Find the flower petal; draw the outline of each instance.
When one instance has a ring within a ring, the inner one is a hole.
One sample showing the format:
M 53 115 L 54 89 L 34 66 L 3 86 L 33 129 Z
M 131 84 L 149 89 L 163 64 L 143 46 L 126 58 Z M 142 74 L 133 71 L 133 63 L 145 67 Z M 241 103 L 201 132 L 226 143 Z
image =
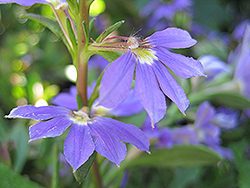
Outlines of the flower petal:
M 19 4 L 23 6 L 30 6 L 36 3 L 44 3 L 48 4 L 49 3 L 45 0 L 0 0 L 0 4 L 11 3 L 15 3 Z
M 183 89 L 177 82 L 173 76 L 171 75 L 167 69 L 161 62 L 157 61 L 153 64 L 152 65 L 154 70 L 161 88 L 162 90 L 165 94 L 167 96 L 174 102 L 183 114 L 185 114 L 185 111 L 189 105 L 189 101 L 187 98 L 185 93 Z
M 73 168 L 75 172 L 79 167 L 85 163 L 92 154 L 94 152 L 95 146 L 91 137 L 88 126 L 84 125 L 73 124 L 71 128 L 70 129 L 69 133 L 65 140 L 64 147 L 64 153 L 65 157 L 68 162 Z
M 135 146 L 139 149 L 144 151 L 148 151 L 149 153 L 149 146 L 150 144 L 148 139 L 141 130 L 137 127 L 133 125 L 124 123 L 110 118 L 100 117 L 96 117 L 96 121 L 101 122 L 106 128 L 120 139 L 125 142 L 129 143 Z
M 101 155 L 105 157 L 112 162 L 117 164 L 118 165 L 125 159 L 127 151 L 126 146 L 122 141 L 120 141 L 119 137 L 115 134 L 102 123 L 96 120 L 90 123 L 88 123 L 93 140 L 94 140 L 95 146 L 96 151 Z
M 146 39 L 150 44 L 156 46 L 160 46 L 170 48 L 185 48 L 190 47 L 196 44 L 196 40 L 192 39 L 192 38 L 188 32 L 184 30 L 178 28 L 174 28 L 174 27 L 172 28 L 168 28 L 164 30 L 156 32 L 154 34 L 147 38 Z
M 208 123 L 210 122 L 208 121 L 211 121 L 215 114 L 215 109 L 209 104 L 210 103 L 206 101 L 199 105 L 196 115 L 195 125 L 198 127 L 202 127 L 202 125 L 204 125 Z
M 77 95 L 77 90 L 76 86 L 72 86 L 71 88 L 70 86 L 70 93 L 66 93 L 64 92 L 60 93 L 57 95 L 52 99 L 52 103 L 59 106 L 65 107 L 72 110 L 76 110 L 78 109 L 76 97 Z
M 52 106 L 48 106 L 36 107 L 31 105 L 28 105 L 24 106 L 20 106 L 16 108 L 12 109 L 9 115 L 5 116 L 7 118 L 15 118 L 28 119 L 41 120 L 45 120 L 58 116 L 63 116 L 68 115 L 72 112 L 71 111 L 67 109 L 62 107 Z
M 166 110 L 166 106 L 165 97 L 159 87 L 158 83 L 151 65 L 145 64 L 137 63 L 136 73 L 135 92 L 136 96 L 144 107 L 148 114 L 151 119 L 151 123 L 155 124 L 156 123 L 160 120 L 162 119 L 165 114 Z
M 128 97 L 118 105 L 114 108 L 113 108 L 108 112 L 113 115 L 121 117 L 126 116 L 130 116 L 138 113 L 142 111 L 143 109 L 143 107 L 138 99 L 136 98 L 134 90 L 130 90 Z
M 133 80 L 133 76 L 135 67 L 135 59 L 131 52 L 127 52 L 114 61 L 106 70 L 104 73 L 101 83 L 99 100 L 99 104 L 104 106 L 110 108 L 114 107 L 122 101 L 128 96 L 131 85 Z
M 153 49 L 157 52 L 156 55 L 159 59 L 161 61 L 168 67 L 178 76 L 181 78 L 188 78 L 198 76 L 205 76 L 202 64 L 198 61 L 190 57 L 186 57 L 180 54 L 171 53 L 171 52 L 166 49 L 162 47 L 158 47 Z
M 47 121 L 42 121 L 35 124 L 29 127 L 29 132 L 30 138 L 29 142 L 37 139 L 49 137 L 55 137 L 61 135 L 72 123 L 72 121 L 67 118 L 60 116 Z

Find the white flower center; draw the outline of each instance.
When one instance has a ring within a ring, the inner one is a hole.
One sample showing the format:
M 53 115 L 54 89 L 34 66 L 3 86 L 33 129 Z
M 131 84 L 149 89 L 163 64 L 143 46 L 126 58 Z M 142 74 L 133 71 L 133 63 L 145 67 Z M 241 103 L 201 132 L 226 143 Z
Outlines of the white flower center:
M 135 49 L 139 47 L 139 42 L 137 38 L 135 37 L 130 37 L 127 42 L 129 50 L 130 49 Z
M 87 122 L 91 120 L 88 115 L 88 114 L 80 110 L 81 111 L 73 111 L 72 117 L 70 117 L 70 121 L 71 120 L 75 123 L 79 125 L 87 125 Z

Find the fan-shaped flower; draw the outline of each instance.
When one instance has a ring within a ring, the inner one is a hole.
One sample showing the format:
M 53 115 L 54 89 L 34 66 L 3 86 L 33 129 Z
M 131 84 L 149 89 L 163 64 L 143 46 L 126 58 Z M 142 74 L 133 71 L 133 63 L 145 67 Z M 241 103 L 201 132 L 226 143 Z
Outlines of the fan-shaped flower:
M 123 101 L 129 93 L 133 79 L 134 71 L 135 73 L 135 92 L 136 96 L 144 107 L 151 119 L 152 125 L 162 119 L 166 111 L 166 103 L 164 94 L 174 102 L 183 114 L 184 114 L 189 104 L 189 102 L 184 91 L 167 69 L 167 67 L 173 71 L 178 76 L 182 78 L 188 78 L 196 76 L 204 76 L 203 68 L 200 62 L 191 58 L 186 57 L 182 55 L 173 53 L 165 48 L 171 48 L 175 49 L 182 48 L 186 48 L 192 46 L 196 43 L 196 40 L 192 39 L 189 33 L 184 30 L 176 28 L 168 28 L 168 29 L 154 33 L 153 35 L 143 40 L 133 37 L 128 38 L 127 43 L 128 51 L 113 62 L 105 71 L 101 82 L 99 102 L 102 105 L 106 107 L 111 108 Z
M 101 155 L 105 157 L 112 162 L 119 165 L 126 156 L 126 146 L 122 141 L 130 143 L 137 147 L 138 149 L 149 152 L 149 141 L 140 129 L 133 125 L 123 123 L 111 118 L 103 117 L 96 117 L 90 118 L 84 109 L 77 111 L 72 111 L 66 108 L 62 107 L 53 106 L 35 107 L 31 105 L 24 106 L 21 106 L 14 109 L 5 117 L 10 118 L 16 118 L 40 120 L 41 121 L 29 127 L 30 141 L 42 138 L 60 136 L 69 126 L 70 128 L 69 133 L 65 140 L 64 147 L 64 154 L 66 159 L 75 171 L 82 165 L 85 163 L 95 150 Z

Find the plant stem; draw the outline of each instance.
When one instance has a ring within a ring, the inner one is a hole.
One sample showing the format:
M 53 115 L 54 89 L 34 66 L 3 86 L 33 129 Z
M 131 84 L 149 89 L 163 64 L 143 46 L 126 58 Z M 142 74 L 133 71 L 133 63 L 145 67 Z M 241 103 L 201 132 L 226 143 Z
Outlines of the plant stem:
M 89 10 L 90 2 L 87 0 L 79 0 L 79 6 L 80 10 L 79 14 L 77 18 L 78 48 L 78 50 L 77 55 L 78 53 L 77 62 L 78 71 L 77 84 L 77 90 L 80 97 L 82 101 L 83 106 L 88 106 L 87 89 L 88 65 L 88 60 L 92 53 L 88 51 L 88 43 L 86 37 L 87 36 L 88 37 L 84 30 L 83 25 L 82 23 L 85 22 L 87 26 L 88 33 L 89 29 Z M 92 174 L 94 178 L 93 179 L 98 187 L 103 188 L 102 180 L 100 174 L 98 165 L 96 159 L 93 164 L 92 169 L 93 173 Z
M 80 0 L 79 3 L 80 7 L 80 11 L 79 13 L 77 26 L 78 38 L 78 70 L 77 87 L 78 93 L 81 99 L 84 106 L 88 106 L 87 91 L 87 82 L 88 64 L 87 66 L 89 56 L 87 55 L 86 48 L 86 38 L 82 24 L 83 21 L 85 21 L 88 27 L 89 19 L 88 15 L 89 11 L 89 7 L 87 7 L 87 3 L 86 0 Z
M 104 188 L 104 185 L 103 187 L 101 176 L 99 171 L 99 167 L 97 161 L 97 160 L 96 158 L 91 168 L 91 175 L 92 175 L 95 182 L 95 186 L 99 188 Z

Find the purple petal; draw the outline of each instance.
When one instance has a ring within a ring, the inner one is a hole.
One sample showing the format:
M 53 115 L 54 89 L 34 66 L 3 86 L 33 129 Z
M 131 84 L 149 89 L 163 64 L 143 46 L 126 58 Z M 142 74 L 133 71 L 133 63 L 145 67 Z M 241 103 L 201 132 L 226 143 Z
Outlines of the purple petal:
M 77 110 L 78 108 L 76 97 L 77 95 L 77 90 L 76 86 L 72 86 L 71 88 L 70 86 L 70 93 L 63 93 L 65 92 L 60 93 L 57 95 L 52 99 L 52 103 L 59 106 L 65 107 L 72 110 Z
M 117 164 L 118 165 L 125 159 L 127 151 L 126 146 L 122 141 L 120 141 L 119 137 L 115 134 L 102 123 L 97 121 L 93 121 L 92 123 L 88 123 L 88 125 L 90 129 L 91 134 L 95 144 L 95 149 L 98 153 L 112 162 Z
M 175 145 L 191 144 L 195 145 L 199 144 L 199 138 L 197 132 L 193 129 L 187 126 L 182 126 L 184 127 L 176 128 L 172 129 L 171 132 L 173 143 Z
M 135 67 L 135 58 L 130 51 L 116 59 L 109 67 L 108 67 L 104 73 L 101 83 L 99 100 L 100 104 L 106 107 L 110 108 L 114 107 L 122 101 L 128 96 L 131 85 L 133 80 L 133 76 Z
M 45 0 L 0 0 L 0 4 L 11 3 L 15 3 L 19 4 L 23 6 L 30 6 L 36 3 L 43 3 L 47 4 L 49 3 Z
M 149 145 L 150 145 L 149 141 L 142 131 L 137 127 L 133 125 L 124 123 L 110 118 L 100 117 L 96 117 L 96 121 L 101 122 L 105 128 L 106 127 L 110 132 L 115 135 L 121 140 L 125 142 L 129 143 L 135 146 L 139 149 L 144 151 L 148 151 L 149 153 Z
M 198 76 L 205 76 L 202 64 L 198 61 L 190 57 L 186 57 L 182 55 L 173 53 L 164 48 L 160 47 L 158 47 L 153 49 L 157 52 L 156 55 L 159 59 L 161 61 L 168 67 L 178 76 L 181 78 L 188 78 Z
M 150 117 L 148 116 L 147 115 L 141 127 L 141 129 L 149 139 L 155 139 L 159 138 L 160 130 L 159 131 L 158 126 L 156 123 L 152 129 Z
M 132 89 L 129 94 L 128 97 L 117 106 L 109 111 L 109 113 L 114 115 L 117 116 L 121 117 L 126 116 L 130 116 L 138 113 L 142 111 L 143 109 L 143 107 L 138 99 L 136 98 L 134 90 Z
M 161 129 L 159 139 L 158 146 L 161 147 L 169 148 L 173 147 L 173 142 L 170 128 L 166 127 L 168 128 L 165 128 Z
M 47 121 L 42 121 L 35 124 L 29 127 L 29 132 L 30 138 L 29 142 L 37 139 L 49 137 L 55 137 L 61 135 L 72 123 L 72 121 L 65 117 L 59 116 Z
M 189 101 L 187 98 L 185 93 L 183 89 L 177 82 L 173 76 L 171 75 L 167 69 L 161 62 L 157 61 L 153 64 L 152 65 L 153 67 L 159 83 L 162 90 L 165 94 L 167 96 L 174 102 L 183 114 L 185 114 L 185 111 L 189 105 Z
M 67 109 L 62 107 L 52 106 L 48 106 L 36 107 L 31 105 L 28 105 L 24 106 L 20 106 L 16 108 L 12 109 L 9 115 L 5 116 L 7 118 L 15 118 L 28 119 L 41 120 L 45 120 L 58 116 L 65 116 L 70 114 L 71 112 L 71 111 Z
M 151 122 L 154 124 L 161 120 L 165 114 L 166 110 L 166 106 L 165 97 L 161 91 L 159 87 L 158 83 L 153 70 L 151 66 L 145 63 L 146 64 L 137 63 L 136 73 L 135 92 L 136 96 L 144 107 L 148 114 L 151 119 Z
M 147 38 L 146 39 L 150 44 L 156 46 L 160 46 L 170 48 L 185 48 L 190 47 L 196 44 L 196 40 L 192 39 L 192 38 L 188 32 L 184 30 L 176 28 L 168 28 L 164 30 L 156 32 L 154 34 Z
M 211 122 L 211 120 L 215 114 L 215 109 L 208 103 L 210 102 L 203 102 L 203 103 L 199 105 L 196 115 L 195 125 L 198 127 L 202 127 L 200 126 L 207 124 L 210 120 Z
M 92 154 L 94 152 L 95 146 L 92 139 L 88 126 L 86 125 L 73 124 L 70 129 L 69 133 L 65 140 L 64 147 L 64 154 L 66 159 L 73 168 L 75 172 L 79 167 L 85 163 Z

